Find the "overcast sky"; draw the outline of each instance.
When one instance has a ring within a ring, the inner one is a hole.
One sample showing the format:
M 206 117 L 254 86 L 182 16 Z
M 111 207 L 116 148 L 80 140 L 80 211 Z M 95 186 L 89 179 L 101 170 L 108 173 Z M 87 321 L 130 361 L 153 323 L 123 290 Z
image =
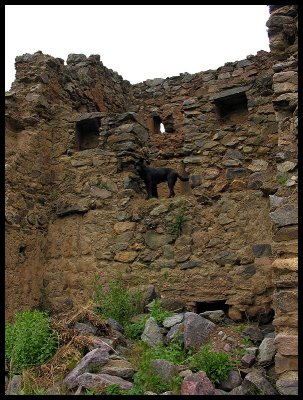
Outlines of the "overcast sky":
M 84 54 L 88 56 L 92 54 L 99 54 L 104 65 L 118 73 L 133 84 L 149 79 L 171 77 L 185 72 L 194 73 L 218 68 L 226 63 L 245 59 L 247 55 L 255 54 L 260 50 L 269 51 L 266 23 L 269 17 L 269 7 L 264 5 L 115 5 L 5 5 L 5 90 L 9 90 L 15 78 L 15 70 L 14 63 L 15 57 L 27 53 L 32 54 L 39 50 L 46 54 L 66 60 L 69 53 Z

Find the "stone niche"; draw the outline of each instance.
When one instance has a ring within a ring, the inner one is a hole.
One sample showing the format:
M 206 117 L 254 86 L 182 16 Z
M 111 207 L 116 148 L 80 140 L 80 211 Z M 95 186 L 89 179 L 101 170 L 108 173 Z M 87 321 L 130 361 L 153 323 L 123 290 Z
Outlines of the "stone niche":
M 246 91 L 251 87 L 247 86 L 246 87 L 242 87 L 226 90 L 223 91 L 210 97 L 210 100 L 215 104 L 219 118 L 225 120 L 230 120 L 234 117 L 246 119 L 248 114 L 247 98 Z
M 76 146 L 75 150 L 81 151 L 98 147 L 99 141 L 99 136 L 100 118 L 96 117 L 88 116 L 83 118 L 76 122 Z

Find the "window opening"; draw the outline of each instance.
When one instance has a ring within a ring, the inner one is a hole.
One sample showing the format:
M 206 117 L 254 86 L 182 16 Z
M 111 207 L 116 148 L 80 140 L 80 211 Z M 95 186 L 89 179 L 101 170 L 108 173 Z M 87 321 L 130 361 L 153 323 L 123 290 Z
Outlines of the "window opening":
M 231 89 L 224 90 L 216 94 L 212 95 L 210 99 L 214 102 L 220 119 L 225 120 L 230 120 L 230 122 L 241 123 L 247 117 L 248 111 L 246 91 L 249 89 L 249 86 L 245 86 L 241 87 L 238 87 Z
M 78 146 L 80 151 L 93 148 L 97 148 L 99 144 L 99 122 L 97 118 L 88 118 L 90 119 L 86 119 L 78 121 L 76 125 L 76 129 L 78 138 Z
M 247 98 L 245 93 L 242 93 L 234 95 L 225 97 L 225 98 L 218 99 L 215 101 L 220 117 L 225 117 L 229 115 L 229 114 L 241 112 L 246 111 L 244 110 L 248 111 L 247 104 Z
M 161 132 L 160 127 L 161 129 L 162 119 L 157 115 L 153 117 L 153 130 L 154 134 L 160 134 Z

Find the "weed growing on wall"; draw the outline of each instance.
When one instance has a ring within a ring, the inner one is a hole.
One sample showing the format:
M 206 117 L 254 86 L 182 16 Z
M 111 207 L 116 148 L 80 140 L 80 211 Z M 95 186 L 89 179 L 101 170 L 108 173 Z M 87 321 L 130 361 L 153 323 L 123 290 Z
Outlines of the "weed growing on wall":
M 111 318 L 120 323 L 123 327 L 127 325 L 132 317 L 137 314 L 143 312 L 143 295 L 138 291 L 132 293 L 126 290 L 121 283 L 121 279 L 117 279 L 109 282 L 107 291 L 102 285 L 95 281 L 94 284 L 94 291 L 93 300 L 97 311 L 103 314 L 106 319 Z
M 169 231 L 172 235 L 180 236 L 182 232 L 182 230 L 185 220 L 186 220 L 184 215 L 182 214 L 178 214 L 173 221 L 170 226 Z
M 288 175 L 286 174 L 281 174 L 277 175 L 277 182 L 281 185 L 285 185 L 288 180 Z

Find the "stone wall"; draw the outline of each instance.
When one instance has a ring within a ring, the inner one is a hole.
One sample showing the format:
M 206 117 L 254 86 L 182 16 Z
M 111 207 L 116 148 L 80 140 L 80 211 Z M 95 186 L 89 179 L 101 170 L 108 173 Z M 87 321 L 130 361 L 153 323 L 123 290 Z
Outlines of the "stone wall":
M 295 343 L 297 332 L 296 316 L 297 220 L 296 197 L 297 188 L 296 167 L 296 57 L 293 36 L 296 15 L 294 6 L 278 8 L 271 6 L 271 16 L 268 23 L 271 53 L 261 51 L 240 61 L 228 62 L 220 68 L 194 74 L 183 73 L 176 77 L 149 80 L 133 86 L 116 73 L 103 66 L 99 56 L 70 55 L 65 66 L 63 61 L 41 53 L 27 54 L 16 58 L 16 79 L 6 97 L 6 318 L 11 319 L 15 312 L 26 307 L 45 307 L 57 313 L 68 312 L 78 305 L 92 299 L 94 281 L 104 284 L 119 277 L 131 288 L 155 286 L 163 298 L 177 300 L 189 310 L 198 310 L 206 304 L 224 304 L 230 317 L 236 321 L 248 318 L 266 323 L 274 319 L 277 332 L 277 372 L 296 371 Z M 167 198 L 168 190 L 164 183 L 159 185 L 159 199 L 145 200 L 145 188 L 133 168 L 133 161 L 142 155 L 154 166 L 169 166 L 190 177 L 189 182 L 176 182 L 176 198 Z M 280 35 L 282 28 L 290 45 Z M 159 130 L 162 121 L 166 132 Z M 289 342 L 288 354 L 283 350 Z
M 272 274 L 274 287 L 273 302 L 275 313 L 274 323 L 276 334 L 275 342 L 277 347 L 277 353 L 275 359 L 275 368 L 280 380 L 281 384 L 286 386 L 293 380 L 298 380 L 298 279 L 297 275 L 298 267 L 298 198 L 297 171 L 298 151 L 297 146 L 298 126 L 298 12 L 296 5 L 270 6 L 270 17 L 267 23 L 270 49 L 275 61 L 273 68 L 273 81 L 274 97 L 273 101 L 278 128 L 278 145 L 275 153 L 277 174 L 282 184 L 271 200 L 270 216 L 273 224 L 273 241 L 277 256 L 272 265 Z
M 108 111 L 121 113 L 126 109 L 127 97 L 131 85 L 115 72 L 104 67 L 99 60 L 99 56 L 70 55 L 65 66 L 63 60 L 42 54 L 40 51 L 32 55 L 28 54 L 16 57 L 16 79 L 10 91 L 5 94 L 6 141 L 5 150 L 5 189 L 6 281 L 6 316 L 11 317 L 19 308 L 37 306 L 41 300 L 41 295 L 44 291 L 43 281 L 47 262 L 45 244 L 50 221 L 54 218 L 53 203 L 59 192 L 55 184 L 55 170 L 61 156 L 80 147 L 77 123 L 84 118 L 83 112 L 94 111 L 96 116 L 93 120 L 100 121 L 100 115 Z

